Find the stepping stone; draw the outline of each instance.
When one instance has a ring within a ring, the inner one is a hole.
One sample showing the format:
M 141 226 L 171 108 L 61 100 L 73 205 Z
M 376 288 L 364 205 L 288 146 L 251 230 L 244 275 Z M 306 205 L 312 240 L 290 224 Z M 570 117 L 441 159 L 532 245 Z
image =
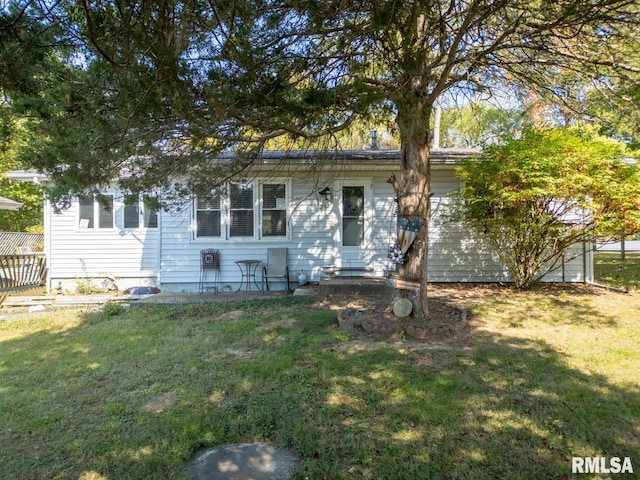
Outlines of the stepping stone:
M 264 444 L 255 443 L 221 445 L 213 449 L 206 449 L 196 452 L 187 464 L 187 472 L 191 480 L 289 480 L 293 475 L 298 459 L 295 455 L 286 450 L 280 449 Z

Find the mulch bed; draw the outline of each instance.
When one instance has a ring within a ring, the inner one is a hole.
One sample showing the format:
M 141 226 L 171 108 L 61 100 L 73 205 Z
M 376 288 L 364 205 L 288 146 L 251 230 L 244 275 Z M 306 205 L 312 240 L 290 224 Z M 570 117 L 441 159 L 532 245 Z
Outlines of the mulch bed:
M 429 337 L 458 331 L 465 327 L 467 323 L 467 315 L 466 310 L 454 304 L 445 296 L 432 295 L 428 297 L 429 319 L 425 322 L 416 322 L 412 317 L 400 318 L 394 314 L 388 304 L 381 302 L 366 308 L 347 308 L 339 311 L 337 316 L 339 326 L 344 329 L 359 330 L 371 334 L 396 334 L 404 332 L 409 338 L 424 339 Z

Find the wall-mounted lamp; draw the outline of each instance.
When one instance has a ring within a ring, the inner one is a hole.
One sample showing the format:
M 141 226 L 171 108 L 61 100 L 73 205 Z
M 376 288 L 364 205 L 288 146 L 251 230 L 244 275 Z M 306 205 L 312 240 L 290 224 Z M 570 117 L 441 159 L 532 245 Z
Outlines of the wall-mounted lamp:
M 322 197 L 323 201 L 324 199 L 327 203 L 332 201 L 332 193 L 331 188 L 327 186 L 322 190 L 317 193 Z
M 320 207 L 322 210 L 326 210 L 331 207 L 332 197 L 332 193 L 331 188 L 328 186 L 323 189 L 317 192 L 320 199 Z

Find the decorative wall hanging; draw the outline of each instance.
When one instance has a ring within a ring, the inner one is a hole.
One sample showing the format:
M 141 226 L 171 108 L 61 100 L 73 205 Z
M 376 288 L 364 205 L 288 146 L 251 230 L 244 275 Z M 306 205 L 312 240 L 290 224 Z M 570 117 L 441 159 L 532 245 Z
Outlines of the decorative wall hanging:
M 402 217 L 397 220 L 397 228 L 398 244 L 404 254 L 405 254 L 415 239 L 424 221 L 419 217 L 414 217 L 411 221 L 407 218 Z
M 386 278 L 386 285 L 393 288 L 401 290 L 406 290 L 416 292 L 420 290 L 421 283 L 420 280 L 402 277 L 397 274 L 390 273 Z
M 388 253 L 387 257 L 395 264 L 403 264 L 405 260 L 405 256 L 400 246 L 397 243 L 389 247 Z

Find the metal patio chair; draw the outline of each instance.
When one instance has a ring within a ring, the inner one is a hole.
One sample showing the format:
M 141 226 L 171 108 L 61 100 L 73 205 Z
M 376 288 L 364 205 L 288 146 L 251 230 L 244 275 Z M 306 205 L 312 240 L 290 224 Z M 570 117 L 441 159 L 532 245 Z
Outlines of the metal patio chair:
M 263 284 L 266 284 L 266 290 L 269 291 L 269 280 L 278 280 L 285 283 L 287 293 L 290 289 L 289 274 L 287 259 L 288 248 L 268 248 L 268 256 L 267 265 L 263 269 Z

